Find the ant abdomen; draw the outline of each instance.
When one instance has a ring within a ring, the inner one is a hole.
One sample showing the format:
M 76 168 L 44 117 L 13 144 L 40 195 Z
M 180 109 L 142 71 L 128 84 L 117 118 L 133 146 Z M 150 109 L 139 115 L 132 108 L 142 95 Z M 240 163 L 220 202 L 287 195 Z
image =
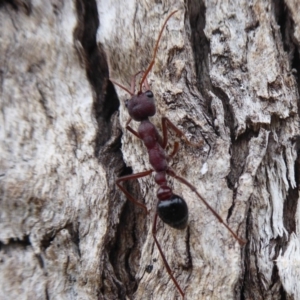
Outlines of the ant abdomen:
M 172 227 L 176 229 L 183 229 L 187 226 L 188 220 L 188 207 L 184 199 L 179 196 L 175 194 L 173 194 L 170 199 L 161 201 L 158 202 L 157 208 L 157 212 L 162 221 Z

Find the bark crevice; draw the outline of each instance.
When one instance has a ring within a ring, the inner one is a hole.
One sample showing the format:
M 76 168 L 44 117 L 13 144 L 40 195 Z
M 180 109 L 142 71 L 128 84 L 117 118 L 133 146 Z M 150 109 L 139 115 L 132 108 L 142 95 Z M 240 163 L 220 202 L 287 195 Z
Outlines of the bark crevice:
M 102 146 L 107 142 L 111 135 L 112 130 L 111 125 L 111 117 L 119 109 L 119 100 L 112 84 L 109 80 L 109 71 L 105 53 L 100 43 L 98 44 L 96 39 L 97 31 L 99 27 L 99 16 L 96 1 L 89 1 L 75 0 L 78 19 L 78 25 L 74 32 L 75 45 L 77 40 L 78 40 L 83 49 L 84 55 L 83 60 L 86 71 L 87 77 L 95 93 L 94 104 L 94 109 L 95 117 L 98 123 L 98 134 L 96 140 L 95 154 L 98 156 L 101 145 Z
M 191 32 L 190 39 L 194 57 L 194 62 L 195 70 L 197 78 L 197 86 L 198 90 L 202 92 L 204 102 L 202 104 L 207 114 L 208 112 L 211 117 L 209 91 L 213 90 L 211 83 L 209 72 L 209 65 L 210 45 L 208 40 L 204 32 L 205 24 L 205 6 L 204 1 L 187 0 L 187 15 Z

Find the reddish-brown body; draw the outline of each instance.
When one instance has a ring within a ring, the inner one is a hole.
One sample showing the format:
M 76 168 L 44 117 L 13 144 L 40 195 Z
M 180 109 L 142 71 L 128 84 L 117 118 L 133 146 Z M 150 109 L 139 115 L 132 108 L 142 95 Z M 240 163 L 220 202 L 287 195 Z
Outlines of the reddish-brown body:
M 160 136 L 155 126 L 151 123 L 149 119 L 146 119 L 141 122 L 138 129 L 138 133 L 140 137 L 143 141 L 145 146 L 147 149 L 149 155 L 149 159 L 150 163 L 155 171 L 158 172 L 166 171 L 168 167 L 167 158 L 165 152 L 165 151 L 162 147 L 162 141 Z

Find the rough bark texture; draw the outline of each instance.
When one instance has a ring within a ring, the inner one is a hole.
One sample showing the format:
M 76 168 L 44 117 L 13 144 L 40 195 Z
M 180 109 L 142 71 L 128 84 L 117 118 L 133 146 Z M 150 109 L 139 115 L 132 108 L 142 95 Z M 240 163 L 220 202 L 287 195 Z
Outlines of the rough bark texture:
M 300 299 L 300 207 L 298 203 L 300 131 L 299 127 L 300 5 L 298 0 L 272 1 L 181 1 L 55 0 L 49 1 L 1 0 L 0 5 L 0 143 L 0 299 L 64 299 L 181 299 L 178 292 L 166 271 L 151 234 L 152 221 L 156 206 L 156 186 L 152 176 L 127 183 L 126 188 L 150 209 L 148 216 L 127 200 L 115 185 L 115 178 L 149 169 L 148 156 L 140 140 L 123 129 L 128 117 L 124 102 L 128 95 L 118 87 L 118 97 L 109 77 L 128 87 L 132 74 L 145 69 L 151 59 L 156 38 L 164 20 L 173 10 L 179 10 L 169 21 L 162 37 L 155 64 L 149 75 L 149 82 L 157 102 L 157 115 L 151 119 L 160 128 L 161 115 L 168 117 L 194 142 L 204 140 L 204 146 L 197 149 L 181 143 L 181 150 L 170 162 L 171 167 L 195 186 L 202 195 L 238 235 L 248 240 L 245 247 L 240 246 L 190 189 L 175 180 L 170 180 L 173 190 L 187 201 L 190 213 L 188 228 L 182 231 L 172 229 L 159 221 L 158 238 L 176 278 L 186 294 L 186 299 Z

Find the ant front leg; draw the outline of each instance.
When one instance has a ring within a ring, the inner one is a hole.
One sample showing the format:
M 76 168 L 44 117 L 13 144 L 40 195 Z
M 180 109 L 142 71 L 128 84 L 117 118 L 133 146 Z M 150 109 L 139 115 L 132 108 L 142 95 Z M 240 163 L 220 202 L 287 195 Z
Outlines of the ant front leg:
M 144 177 L 150 175 L 153 171 L 154 170 L 150 170 L 142 172 L 121 177 L 116 180 L 116 183 L 119 188 L 127 197 L 127 198 L 135 204 L 139 206 L 143 209 L 144 209 L 147 214 L 148 212 L 147 207 L 143 204 L 141 203 L 132 196 L 121 184 L 121 182 Z
M 183 138 L 188 145 L 195 147 L 200 147 L 202 146 L 204 142 L 202 141 L 196 144 L 190 142 L 181 130 L 175 125 L 166 117 L 162 117 L 162 121 L 163 137 L 163 145 L 162 145 L 164 149 L 166 148 L 168 141 L 168 130 L 167 132 L 168 127 L 174 131 L 178 137 Z M 171 157 L 175 155 L 179 148 L 179 144 L 177 142 L 177 146 L 176 144 L 174 144 L 174 148 L 172 154 L 170 155 Z
M 157 230 L 157 219 L 158 215 L 156 212 L 154 218 L 153 222 L 152 233 L 156 245 L 158 249 L 163 260 L 165 266 L 169 275 L 180 293 L 183 299 L 185 294 L 184 293 L 174 276 L 173 277 L 172 271 L 168 263 L 160 245 L 158 241 L 156 236 Z
M 140 139 L 140 137 L 137 131 L 136 131 L 131 127 L 129 126 L 129 122 L 130 123 L 132 119 L 130 117 L 128 121 L 127 121 L 125 126 L 126 130 L 127 130 L 137 137 L 138 138 Z

